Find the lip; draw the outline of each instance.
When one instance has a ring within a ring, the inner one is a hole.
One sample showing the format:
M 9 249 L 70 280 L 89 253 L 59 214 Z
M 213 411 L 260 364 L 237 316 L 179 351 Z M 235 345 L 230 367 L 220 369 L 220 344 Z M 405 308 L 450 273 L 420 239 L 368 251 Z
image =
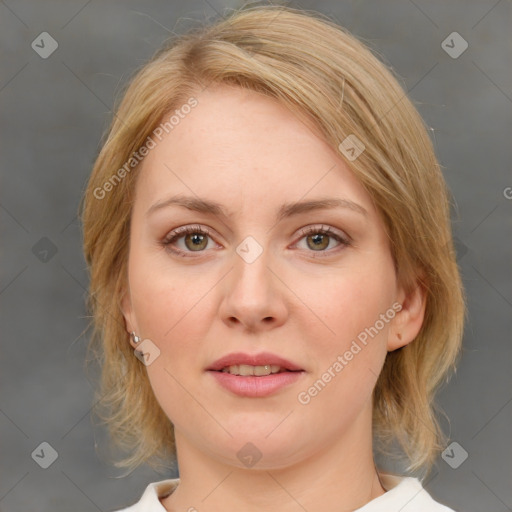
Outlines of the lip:
M 233 353 L 225 356 L 214 362 L 207 370 L 207 371 L 222 387 L 235 394 L 242 397 L 264 397 L 269 396 L 294 383 L 304 375 L 305 371 L 296 364 L 286 359 L 271 353 L 262 353 L 253 355 L 244 353 Z M 220 371 L 223 367 L 241 364 L 256 366 L 265 365 L 277 365 L 284 369 L 289 371 L 263 376 L 240 376 Z
M 274 354 L 266 352 L 256 354 L 234 353 L 229 354 L 215 361 L 207 370 L 214 371 L 219 371 L 228 366 L 245 364 L 246 365 L 256 366 L 269 365 L 277 365 L 289 371 L 298 371 L 303 370 L 300 366 L 286 359 Z

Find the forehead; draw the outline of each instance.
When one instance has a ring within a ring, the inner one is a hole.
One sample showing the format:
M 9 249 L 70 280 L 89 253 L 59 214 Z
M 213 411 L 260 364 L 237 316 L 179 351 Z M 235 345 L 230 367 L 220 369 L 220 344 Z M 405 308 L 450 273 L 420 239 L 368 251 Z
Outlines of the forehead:
M 284 199 L 296 201 L 310 195 L 339 195 L 364 204 L 367 210 L 373 210 L 372 201 L 342 157 L 322 139 L 314 125 L 297 118 L 291 111 L 275 99 L 253 91 L 230 86 L 216 85 L 196 95 L 197 106 L 192 109 L 159 140 L 143 161 L 137 194 L 146 203 L 158 201 L 166 194 L 174 193 L 219 198 L 236 206 L 238 199 L 256 206 L 265 198 L 265 204 Z

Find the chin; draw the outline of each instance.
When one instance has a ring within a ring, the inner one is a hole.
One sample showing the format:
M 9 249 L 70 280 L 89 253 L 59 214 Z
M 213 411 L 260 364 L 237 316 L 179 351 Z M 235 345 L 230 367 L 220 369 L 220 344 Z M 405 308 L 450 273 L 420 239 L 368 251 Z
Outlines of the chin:
M 233 437 L 215 445 L 212 449 L 224 462 L 237 467 L 257 470 L 262 469 L 277 469 L 286 467 L 296 462 L 299 457 L 301 445 L 297 442 L 300 438 L 298 433 L 294 435 L 289 431 L 279 432 L 278 422 L 271 426 L 265 423 L 259 427 L 237 431 L 230 431 Z

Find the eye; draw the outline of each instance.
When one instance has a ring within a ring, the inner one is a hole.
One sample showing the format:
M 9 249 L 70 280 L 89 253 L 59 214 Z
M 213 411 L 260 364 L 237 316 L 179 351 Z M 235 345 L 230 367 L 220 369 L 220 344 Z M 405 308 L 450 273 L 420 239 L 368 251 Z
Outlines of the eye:
M 186 252 L 201 252 L 210 247 L 208 246 L 209 238 L 211 238 L 211 232 L 206 228 L 196 225 L 194 226 L 185 226 L 177 229 L 172 232 L 164 239 L 162 243 L 166 248 L 172 252 L 185 257 L 189 256 Z M 183 243 L 180 248 L 178 243 L 181 238 Z M 178 248 L 174 247 L 178 244 Z
M 211 249 L 215 245 L 212 239 L 212 233 L 208 228 L 197 225 L 191 225 L 178 228 L 170 233 L 161 243 L 166 249 L 179 256 L 186 257 L 194 257 L 189 253 L 198 252 L 203 252 L 207 249 Z M 330 253 L 336 251 L 336 247 L 345 246 L 350 246 L 350 238 L 337 233 L 333 232 L 329 226 L 312 226 L 302 230 L 300 233 L 301 237 L 299 241 L 305 240 L 306 244 L 306 250 L 318 253 Z M 329 249 L 332 240 L 336 241 L 338 245 Z
M 308 249 L 314 252 L 330 252 L 335 249 L 332 248 L 327 251 L 326 250 L 331 245 L 331 241 L 334 240 L 339 244 L 335 247 L 351 245 L 350 244 L 349 238 L 337 233 L 333 232 L 329 226 L 328 227 L 320 226 L 322 227 L 311 226 L 301 231 L 302 238 L 300 240 L 304 239 L 306 243 L 306 250 Z

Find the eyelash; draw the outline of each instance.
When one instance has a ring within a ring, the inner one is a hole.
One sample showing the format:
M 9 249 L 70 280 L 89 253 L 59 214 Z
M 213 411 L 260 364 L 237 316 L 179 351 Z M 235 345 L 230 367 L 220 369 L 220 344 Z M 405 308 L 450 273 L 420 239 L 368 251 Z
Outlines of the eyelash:
M 191 253 L 196 252 L 200 253 L 205 251 L 184 251 L 171 248 L 172 244 L 187 234 L 201 234 L 206 235 L 212 238 L 212 233 L 208 228 L 197 225 L 191 225 L 176 229 L 172 232 L 162 241 L 162 245 L 168 250 L 181 257 L 196 257 L 191 255 Z M 310 235 L 317 234 L 325 234 L 339 242 L 343 246 L 350 246 L 351 242 L 348 237 L 344 237 L 336 233 L 332 232 L 330 227 L 319 227 L 311 226 L 300 231 L 300 236 L 299 240 Z M 309 251 L 313 253 L 330 253 L 334 251 L 339 252 L 335 249 L 331 249 L 326 251 Z M 312 256 L 315 257 L 326 257 L 326 255 L 319 255 Z

